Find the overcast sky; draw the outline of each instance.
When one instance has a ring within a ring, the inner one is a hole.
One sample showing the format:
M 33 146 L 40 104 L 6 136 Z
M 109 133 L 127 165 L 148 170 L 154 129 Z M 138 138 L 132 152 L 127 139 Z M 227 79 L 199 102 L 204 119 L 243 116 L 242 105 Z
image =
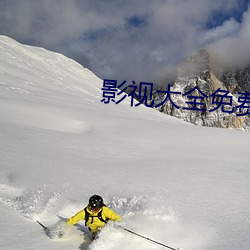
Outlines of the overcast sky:
M 131 80 L 153 82 L 165 77 L 167 71 L 192 53 L 204 47 L 212 47 L 219 60 L 225 63 L 250 63 L 250 15 L 249 0 L 0 0 L 0 33 L 11 37 L 22 43 L 39 46 L 62 53 L 76 60 L 102 78 L 121 80 Z

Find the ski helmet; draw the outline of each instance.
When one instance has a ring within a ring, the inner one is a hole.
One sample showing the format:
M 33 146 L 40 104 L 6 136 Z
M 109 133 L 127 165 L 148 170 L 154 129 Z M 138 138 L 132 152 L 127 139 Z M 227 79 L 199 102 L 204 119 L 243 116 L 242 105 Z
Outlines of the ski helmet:
M 90 197 L 89 201 L 89 205 L 91 209 L 96 210 L 97 210 L 103 207 L 104 204 L 103 201 L 102 197 L 98 195 L 94 195 Z

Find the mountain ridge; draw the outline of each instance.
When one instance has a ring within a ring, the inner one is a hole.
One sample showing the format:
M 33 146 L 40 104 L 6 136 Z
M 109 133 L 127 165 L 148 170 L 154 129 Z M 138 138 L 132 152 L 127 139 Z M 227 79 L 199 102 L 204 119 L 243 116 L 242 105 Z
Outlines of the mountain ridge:
M 238 101 L 238 93 L 241 92 L 250 91 L 250 65 L 244 69 L 229 69 L 222 71 L 220 67 L 214 63 L 213 59 L 208 49 L 202 49 L 186 59 L 177 69 L 176 78 L 171 85 L 171 92 L 181 91 L 182 94 L 186 93 L 196 87 L 209 97 L 204 102 L 205 111 L 187 110 L 190 99 L 186 97 L 173 95 L 173 100 L 181 106 L 178 110 L 169 100 L 160 107 L 158 109 L 162 112 L 182 119 L 193 124 L 197 125 L 213 127 L 231 128 L 236 129 L 248 130 L 250 125 L 250 119 L 249 115 L 242 115 L 242 110 L 236 107 L 241 105 Z M 224 100 L 231 98 L 232 100 L 231 108 L 225 108 L 223 113 L 221 108 L 213 112 L 208 111 L 216 109 L 216 100 L 211 95 L 220 89 L 225 93 L 228 92 L 227 96 Z M 155 99 L 162 100 L 165 97 L 155 94 Z M 200 100 L 202 97 L 201 92 L 195 94 Z M 232 106 L 235 106 L 234 110 L 230 113 Z M 166 90 L 166 86 L 162 87 Z

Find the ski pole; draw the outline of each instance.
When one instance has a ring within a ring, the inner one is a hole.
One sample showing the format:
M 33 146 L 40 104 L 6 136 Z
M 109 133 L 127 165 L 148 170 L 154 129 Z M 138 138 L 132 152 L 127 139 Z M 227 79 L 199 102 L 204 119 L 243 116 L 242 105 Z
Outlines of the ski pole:
M 42 224 L 42 223 L 37 220 L 37 223 L 43 227 L 45 229 L 43 230 L 48 230 L 48 228 Z
M 145 239 L 152 242 L 167 248 L 173 250 L 181 250 L 178 248 L 174 248 L 166 245 L 162 243 L 156 241 L 144 236 L 130 230 L 125 228 L 121 228 L 124 230 L 130 233 Z

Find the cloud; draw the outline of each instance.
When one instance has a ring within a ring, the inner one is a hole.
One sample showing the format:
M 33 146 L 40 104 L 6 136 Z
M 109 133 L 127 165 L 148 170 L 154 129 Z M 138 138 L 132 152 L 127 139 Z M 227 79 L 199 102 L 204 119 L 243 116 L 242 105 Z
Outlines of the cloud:
M 239 9 L 239 1 L 235 0 L 199 0 L 182 0 L 178 1 L 172 0 L 126 0 L 74 0 L 70 1 L 64 0 L 51 0 L 37 1 L 29 0 L 15 1 L 1 0 L 0 5 L 0 33 L 10 36 L 22 42 L 41 46 L 51 50 L 60 52 L 78 61 L 90 69 L 100 77 L 120 80 L 153 81 L 164 78 L 167 72 L 184 58 L 199 49 L 212 44 L 214 51 L 221 51 L 222 46 L 233 47 L 238 43 L 238 39 L 242 40 L 249 38 L 248 23 L 248 14 L 245 13 L 242 23 L 234 18 L 229 18 L 212 29 L 207 30 L 206 25 L 214 17 L 214 13 L 220 13 L 228 17 L 233 16 L 234 11 Z M 236 39 L 232 34 L 238 34 Z M 247 49 L 247 43 L 242 47 Z
M 212 29 L 204 31 L 204 33 L 201 37 L 200 42 L 202 44 L 210 44 L 214 42 L 218 41 L 224 38 L 236 33 L 239 30 L 240 26 L 240 25 L 233 17 L 228 20 L 225 20 L 223 24 L 222 25 Z
M 210 50 L 213 54 L 214 57 L 218 64 L 223 65 L 226 67 L 242 67 L 249 66 L 250 62 L 250 57 L 249 53 L 250 49 L 250 9 L 244 13 L 241 23 L 238 23 L 238 27 L 236 29 L 232 29 L 232 31 L 225 36 L 220 39 L 215 40 L 214 42 L 210 44 Z M 224 24 L 220 29 L 227 29 L 226 26 L 228 24 Z

